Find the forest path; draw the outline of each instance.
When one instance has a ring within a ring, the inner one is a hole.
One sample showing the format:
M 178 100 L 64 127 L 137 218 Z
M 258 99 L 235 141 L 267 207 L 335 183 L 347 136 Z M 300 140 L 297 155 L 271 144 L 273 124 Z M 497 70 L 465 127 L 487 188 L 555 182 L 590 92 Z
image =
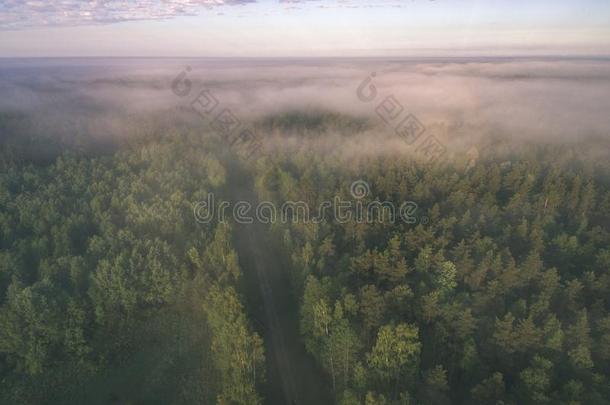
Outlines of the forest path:
M 239 263 L 244 275 L 244 286 L 250 317 L 255 319 L 257 328 L 265 340 L 267 371 L 264 398 L 266 404 L 308 405 L 312 404 L 319 405 L 332 404 L 331 393 L 322 373 L 304 347 L 299 332 L 299 323 L 298 298 L 291 293 L 288 271 L 289 262 L 278 242 L 273 240 L 268 225 L 255 221 L 249 224 L 234 223 L 235 235 L 235 243 L 239 257 Z M 227 182 L 231 187 L 228 193 L 233 207 L 237 201 L 248 201 L 254 208 L 258 202 L 251 176 L 244 168 L 234 163 L 230 165 Z M 254 216 L 252 211 L 247 215 Z

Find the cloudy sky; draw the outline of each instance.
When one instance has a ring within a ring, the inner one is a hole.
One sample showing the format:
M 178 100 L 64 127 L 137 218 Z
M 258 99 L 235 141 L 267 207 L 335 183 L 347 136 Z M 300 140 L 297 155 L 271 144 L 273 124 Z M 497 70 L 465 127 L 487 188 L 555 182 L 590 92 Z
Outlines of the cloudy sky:
M 75 0 L 0 0 L 0 57 L 23 56 L 241 56 L 381 56 L 454 55 L 610 55 L 610 1 L 606 0 L 370 0 L 134 0 L 130 1 L 102 0 L 79 1 Z

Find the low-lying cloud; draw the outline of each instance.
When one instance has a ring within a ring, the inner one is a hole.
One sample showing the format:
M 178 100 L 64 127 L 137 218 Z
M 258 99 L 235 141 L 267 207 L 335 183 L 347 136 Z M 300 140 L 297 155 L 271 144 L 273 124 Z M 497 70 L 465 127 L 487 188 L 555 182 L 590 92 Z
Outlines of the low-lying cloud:
M 610 103 L 607 97 L 610 92 L 610 60 L 599 59 L 465 59 L 387 60 L 357 59 L 279 60 L 261 59 L 237 60 L 210 59 L 188 60 L 163 59 L 115 60 L 6 60 L 0 67 L 0 111 L 20 112 L 35 118 L 49 131 L 74 130 L 92 136 L 121 136 L 137 117 L 149 115 L 174 117 L 197 122 L 197 114 L 183 114 L 202 89 L 208 89 L 223 106 L 230 109 L 242 122 L 254 122 L 266 116 L 292 111 L 329 111 L 369 119 L 374 130 L 390 132 L 377 113 L 377 106 L 390 95 L 402 105 L 405 113 L 414 114 L 423 124 L 428 132 L 446 143 L 459 142 L 473 143 L 484 137 L 499 136 L 517 141 L 579 142 L 589 138 L 610 139 Z M 356 94 L 364 79 L 371 78 L 378 97 L 373 102 L 363 102 Z M 172 90 L 172 81 L 182 72 L 191 84 L 191 93 L 179 98 Z

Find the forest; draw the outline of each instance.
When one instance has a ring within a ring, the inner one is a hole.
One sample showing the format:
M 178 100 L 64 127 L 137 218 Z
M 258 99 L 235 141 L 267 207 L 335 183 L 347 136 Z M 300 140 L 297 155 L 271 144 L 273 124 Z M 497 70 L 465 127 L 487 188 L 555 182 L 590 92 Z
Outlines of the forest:
M 610 210 L 609 168 L 608 159 L 590 159 L 589 145 L 556 145 L 533 142 L 517 145 L 497 139 L 481 146 L 481 155 L 474 165 L 466 152 L 445 165 L 430 165 L 399 153 L 354 159 L 338 154 L 322 155 L 306 148 L 288 149 L 254 165 L 260 198 L 273 201 L 302 200 L 314 206 L 337 195 L 349 197 L 350 182 L 355 179 L 365 179 L 372 189 L 364 201 L 416 201 L 420 223 L 347 221 L 293 222 L 271 226 L 291 259 L 290 284 L 299 297 L 299 318 L 303 344 L 324 370 L 337 404 L 605 404 L 609 402 L 610 326 L 608 290 L 610 286 Z
M 419 404 L 609 404 L 610 393 L 610 166 L 606 158 L 591 158 L 591 150 L 607 148 L 603 140 L 590 140 L 587 144 L 515 143 L 498 138 L 479 145 L 480 155 L 476 158 L 462 149 L 440 164 L 431 164 L 399 151 L 349 156 L 330 147 L 322 153 L 315 142 L 336 127 L 347 128 L 334 142 L 360 142 L 357 134 L 370 128 L 362 119 L 328 112 L 275 114 L 255 123 L 260 132 L 305 138 L 308 142 L 282 142 L 281 135 L 268 150 L 254 159 L 244 160 L 219 136 L 204 128 L 178 128 L 173 131 L 135 136 L 95 153 L 72 140 L 57 145 L 57 154 L 40 156 L 50 139 L 3 138 L 0 207 L 0 401 L 15 404 L 113 403 L 118 404 L 244 404 L 283 403 L 268 400 L 287 382 L 273 347 L 277 333 L 289 334 L 286 317 L 294 319 L 295 338 L 285 343 L 287 361 L 297 359 L 293 347 L 301 346 L 317 378 L 309 387 L 324 393 L 327 403 L 346 405 Z M 210 193 L 227 202 L 240 195 L 237 190 L 249 181 L 253 200 L 274 202 L 303 201 L 313 207 L 338 195 L 349 200 L 352 181 L 363 180 L 371 187 L 363 201 L 417 202 L 417 223 L 396 221 L 293 221 L 263 225 L 255 237 L 268 239 L 275 256 L 284 257 L 278 277 L 269 272 L 262 280 L 292 303 L 275 320 L 263 314 L 266 301 L 243 268 L 253 269 L 236 231 L 248 226 L 229 220 L 202 224 L 193 218 L 193 205 Z M 295 385 L 306 384 L 297 366 L 291 368 Z M 20 117 L 4 115 L 1 123 L 5 130 Z
M 0 177 L 0 303 L 0 402 L 13 404 L 66 403 L 116 404 L 139 403 L 222 403 L 258 404 L 261 400 L 256 387 L 265 377 L 264 350 L 260 336 L 254 332 L 239 291 L 242 274 L 232 242 L 232 225 L 215 223 L 204 226 L 193 221 L 191 202 L 224 186 L 225 169 L 202 137 L 184 133 L 153 139 L 138 139 L 109 153 L 95 156 L 62 143 L 63 152 L 52 159 L 37 153 L 48 151 L 46 138 L 23 145 L 22 138 L 4 140 L 2 173 Z
M 610 0 L 0 0 L 0 405 L 610 405 Z

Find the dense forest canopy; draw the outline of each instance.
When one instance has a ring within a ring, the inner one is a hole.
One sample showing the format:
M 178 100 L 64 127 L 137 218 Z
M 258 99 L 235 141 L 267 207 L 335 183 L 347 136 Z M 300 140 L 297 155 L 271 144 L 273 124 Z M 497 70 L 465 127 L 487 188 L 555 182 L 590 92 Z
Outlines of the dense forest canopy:
M 370 200 L 401 202 L 407 199 L 418 202 L 418 215 L 427 220 L 412 225 L 403 222 L 365 223 L 359 221 L 281 224 L 273 228 L 292 259 L 291 273 L 294 287 L 301 297 L 300 316 L 304 344 L 325 369 L 339 404 L 419 403 L 479 403 L 484 404 L 607 403 L 610 336 L 608 311 L 610 198 L 608 160 L 587 160 L 577 149 L 550 145 L 509 149 L 489 147 L 473 168 L 463 158 L 462 165 L 424 166 L 411 159 L 395 155 L 347 161 L 303 149 L 272 157 L 256 165 L 259 194 L 266 200 L 306 200 L 313 206 L 335 195 L 345 195 L 353 179 L 365 179 L 371 187 Z
M 138 147 L 126 147 L 111 154 L 90 158 L 66 151 L 49 164 L 30 162 L 6 163 L 0 179 L 1 209 L 0 340 L 3 403 L 213 403 L 219 402 L 259 403 L 256 384 L 264 378 L 264 353 L 261 338 L 253 332 L 238 291 L 241 273 L 232 241 L 230 224 L 198 224 L 193 220 L 191 202 L 224 185 L 225 170 L 203 138 L 192 134 L 169 134 L 166 138 L 137 142 Z
M 375 114 L 375 106 L 360 105 L 352 111 L 339 105 L 343 99 L 314 102 L 302 86 L 312 77 L 281 75 L 274 85 L 304 96 L 303 106 L 288 104 L 278 111 L 264 107 L 265 92 L 260 87 L 280 69 L 272 64 L 256 80 L 237 82 L 239 69 L 225 71 L 214 65 L 216 94 L 261 101 L 261 112 L 239 115 L 240 121 L 264 138 L 264 149 L 247 159 L 223 133 L 171 97 L 170 81 L 138 77 L 96 80 L 75 74 L 74 81 L 95 94 L 106 86 L 124 93 L 127 87 L 161 95 L 179 105 L 157 110 L 160 99 L 134 111 L 107 104 L 105 98 L 77 91 L 67 80 L 27 83 L 17 80 L 0 83 L 15 95 L 26 86 L 40 98 L 30 110 L 14 101 L 1 102 L 0 124 L 0 403 L 25 404 L 106 403 L 127 404 L 239 404 L 284 403 L 308 391 L 321 402 L 345 405 L 424 404 L 609 404 L 610 396 L 610 144 L 597 110 L 584 114 L 573 134 L 562 126 L 556 136 L 535 136 L 555 109 L 544 103 L 541 125 L 525 120 L 531 100 L 514 109 L 523 121 L 495 127 L 498 106 L 482 112 L 488 120 L 441 123 L 426 110 L 418 117 L 444 144 L 447 153 L 432 162 L 395 135 Z M 323 220 L 243 224 L 230 216 L 199 222 L 194 208 L 212 193 L 217 204 L 300 201 L 312 208 L 334 199 L 415 204 L 414 220 L 337 221 L 329 210 Z M 541 80 L 535 62 L 529 75 L 516 79 L 512 60 L 499 71 L 477 65 L 479 80 L 491 81 L 488 98 L 503 92 L 505 81 L 517 80 L 523 95 L 532 91 L 523 82 Z M 414 76 L 474 75 L 469 64 L 389 65 L 387 75 L 399 74 L 401 66 Z M 574 65 L 552 78 L 572 85 L 587 87 L 580 99 L 597 100 L 598 91 L 567 74 L 583 67 Z M 85 114 L 71 118 L 39 94 L 53 92 L 70 108 L 80 104 Z M 351 101 L 360 104 L 354 92 L 363 77 L 350 71 Z M 356 180 L 369 188 L 356 198 L 350 189 Z M 452 100 L 439 107 L 460 117 Z M 391 88 L 383 80 L 377 85 L 380 92 Z M 336 78 L 342 87 L 346 72 Z

